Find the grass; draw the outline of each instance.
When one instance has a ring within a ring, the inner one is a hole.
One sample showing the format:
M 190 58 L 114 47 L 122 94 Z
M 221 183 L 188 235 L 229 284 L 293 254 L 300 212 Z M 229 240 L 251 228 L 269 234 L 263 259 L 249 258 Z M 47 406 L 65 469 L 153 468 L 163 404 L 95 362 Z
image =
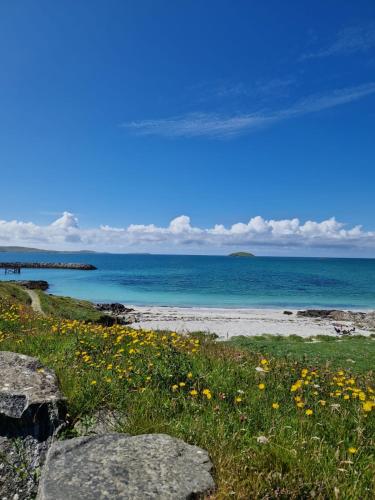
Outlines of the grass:
M 91 302 L 83 300 L 79 300 L 68 297 L 58 296 L 47 294 L 42 291 L 38 291 L 42 309 L 47 314 L 58 318 L 65 319 L 96 322 L 101 320 L 103 314 L 97 310 L 95 308 Z
M 10 283 L 4 282 L 0 282 L 0 300 L 4 301 L 8 300 L 12 300 L 22 304 L 27 305 L 31 303 L 31 300 L 29 296 L 20 286 Z
M 253 344 L 221 343 L 202 335 L 181 336 L 171 332 L 138 331 L 119 325 L 108 327 L 52 317 L 40 317 L 23 305 L 2 300 L 0 304 L 0 348 L 36 356 L 58 374 L 62 389 L 67 398 L 71 429 L 67 434 L 74 435 L 73 425 L 76 421 L 89 418 L 102 408 L 116 409 L 124 416 L 119 431 L 134 434 L 162 432 L 178 437 L 208 450 L 214 464 L 217 489 L 211 498 L 219 499 L 328 498 L 353 499 L 374 499 L 374 441 L 375 431 L 374 374 L 369 364 L 344 364 L 344 357 L 348 355 L 357 362 L 359 357 L 351 352 L 352 340 L 345 341 L 346 352 L 341 359 L 336 351 L 337 343 L 327 341 L 314 345 L 314 349 L 323 344 L 334 362 L 321 359 L 319 351 L 301 350 L 307 348 L 307 343 L 295 338 L 286 340 L 256 339 Z M 368 349 L 367 339 L 358 338 L 358 348 Z
M 264 353 L 266 355 L 279 357 L 291 362 L 295 361 L 304 362 L 335 368 L 343 368 L 358 373 L 362 373 L 374 369 L 375 365 L 375 335 L 368 337 L 358 336 L 338 338 L 329 336 L 322 335 L 315 338 L 305 338 L 297 336 L 291 336 L 285 337 L 281 336 L 261 335 L 263 336 L 249 337 L 239 336 L 231 339 L 228 344 L 237 348 L 251 350 Z

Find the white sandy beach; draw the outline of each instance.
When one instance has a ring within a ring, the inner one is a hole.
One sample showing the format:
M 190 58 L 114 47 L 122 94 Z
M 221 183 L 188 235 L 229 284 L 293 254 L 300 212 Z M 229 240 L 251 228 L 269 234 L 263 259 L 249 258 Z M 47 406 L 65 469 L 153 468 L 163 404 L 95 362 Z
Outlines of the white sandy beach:
M 337 336 L 333 326 L 336 321 L 301 317 L 297 317 L 297 310 L 289 310 L 294 314 L 290 315 L 283 314 L 283 310 L 273 309 L 235 309 L 211 308 L 149 307 L 132 306 L 140 316 L 140 322 L 131 325 L 136 328 L 171 330 L 181 333 L 186 333 L 196 331 L 202 331 L 216 334 L 223 340 L 237 335 L 252 336 L 264 334 L 281 335 L 298 335 L 304 337 L 320 335 L 328 335 Z M 373 332 L 356 328 L 356 334 L 368 335 Z M 354 326 L 349 322 L 341 322 L 349 327 Z

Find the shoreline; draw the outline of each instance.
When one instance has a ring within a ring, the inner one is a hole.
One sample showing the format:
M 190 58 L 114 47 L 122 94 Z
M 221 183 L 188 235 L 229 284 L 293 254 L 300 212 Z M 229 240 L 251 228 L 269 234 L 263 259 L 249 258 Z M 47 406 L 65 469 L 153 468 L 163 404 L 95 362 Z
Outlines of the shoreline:
M 126 306 L 132 308 L 139 319 L 131 327 L 139 329 L 174 330 L 178 333 L 186 333 L 200 331 L 218 335 L 219 339 L 225 340 L 235 336 L 257 336 L 265 334 L 286 336 L 291 335 L 298 335 L 302 337 L 313 337 L 320 335 L 338 336 L 333 326 L 339 321 L 323 318 L 314 318 L 297 316 L 298 309 L 288 309 L 292 314 L 284 314 L 284 309 L 254 308 L 250 309 L 236 308 L 231 309 L 223 308 L 191 307 L 187 308 L 170 306 L 135 306 L 127 304 Z M 354 336 L 359 334 L 368 336 L 375 332 L 365 327 L 361 328 L 352 321 L 341 321 L 339 323 L 349 328 L 357 327 Z

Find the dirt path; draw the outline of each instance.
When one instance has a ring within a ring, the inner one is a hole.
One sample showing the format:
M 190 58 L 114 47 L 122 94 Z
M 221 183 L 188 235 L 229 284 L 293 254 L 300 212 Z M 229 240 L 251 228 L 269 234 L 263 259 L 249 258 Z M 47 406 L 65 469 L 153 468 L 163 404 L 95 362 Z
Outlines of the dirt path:
M 37 293 L 33 290 L 25 290 L 28 295 L 30 296 L 31 300 L 31 306 L 35 312 L 37 312 L 42 315 L 46 315 L 45 314 L 42 309 L 40 299 Z

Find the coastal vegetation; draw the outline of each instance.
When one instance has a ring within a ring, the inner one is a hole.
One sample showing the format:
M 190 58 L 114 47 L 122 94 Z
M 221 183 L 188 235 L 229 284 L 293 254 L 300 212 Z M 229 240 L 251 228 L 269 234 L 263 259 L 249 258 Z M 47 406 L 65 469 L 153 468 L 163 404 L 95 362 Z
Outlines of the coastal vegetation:
M 76 423 L 95 418 L 96 411 L 104 409 L 114 410 L 120 415 L 118 431 L 131 434 L 166 433 L 208 450 L 214 464 L 217 490 L 210 498 L 222 499 L 273 498 L 310 498 L 369 499 L 374 497 L 375 402 L 373 362 L 375 340 L 359 338 L 338 343 L 320 338 L 324 355 L 310 343 L 297 338 L 283 340 L 264 336 L 255 339 L 236 339 L 231 342 L 217 342 L 213 337 L 200 333 L 185 336 L 172 332 L 136 330 L 124 325 L 104 326 L 94 322 L 63 318 L 75 301 L 51 297 L 39 292 L 46 317 L 34 313 L 22 293 L 4 291 L 9 285 L 1 283 L 0 308 L 0 349 L 22 353 L 39 358 L 42 363 L 55 370 L 67 400 L 69 416 L 65 436 L 78 435 Z M 362 342 L 363 350 L 372 353 L 360 364 L 359 346 Z M 343 346 L 340 356 L 337 348 Z

